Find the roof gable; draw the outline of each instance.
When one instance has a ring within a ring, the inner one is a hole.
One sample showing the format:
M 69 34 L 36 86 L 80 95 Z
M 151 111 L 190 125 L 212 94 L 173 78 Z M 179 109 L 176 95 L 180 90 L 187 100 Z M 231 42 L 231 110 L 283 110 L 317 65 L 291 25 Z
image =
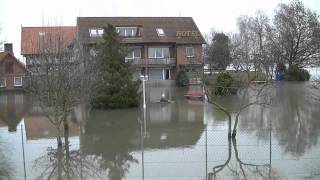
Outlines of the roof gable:
M 27 70 L 24 64 L 15 57 L 15 56 L 8 52 L 1 52 L 0 55 L 0 64 L 5 60 L 8 58 L 9 55 L 14 61 L 15 63 L 16 64 L 25 71 L 27 72 Z
M 77 17 L 77 24 L 78 38 L 80 42 L 85 43 L 95 43 L 99 41 L 99 38 L 94 38 L 89 36 L 89 28 L 101 28 L 110 24 L 117 26 L 132 26 L 139 27 L 140 32 L 140 36 L 134 37 L 124 38 L 124 43 L 166 43 L 189 44 L 205 44 L 205 41 L 201 34 L 192 17 Z M 156 30 L 158 28 L 162 28 L 166 36 L 159 36 Z
M 0 63 L 4 60 L 7 55 L 11 53 L 7 52 L 0 52 Z

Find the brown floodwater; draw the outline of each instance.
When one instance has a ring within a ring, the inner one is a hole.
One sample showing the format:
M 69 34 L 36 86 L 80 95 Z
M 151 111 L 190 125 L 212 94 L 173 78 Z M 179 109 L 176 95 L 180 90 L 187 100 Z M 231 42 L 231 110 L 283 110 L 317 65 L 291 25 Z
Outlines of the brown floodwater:
M 63 147 L 57 145 L 57 130 L 42 111 L 40 107 L 28 95 L 19 93 L 0 93 L 0 179 L 110 179 L 114 180 L 127 179 L 177 180 L 234 179 L 320 179 L 320 101 L 314 97 L 320 93 L 311 89 L 309 83 L 276 83 L 268 89 L 268 93 L 265 97 L 272 105 L 264 106 L 253 105 L 244 110 L 240 115 L 236 139 L 227 139 L 228 123 L 226 116 L 212 105 L 198 101 L 191 101 L 184 98 L 184 94 L 189 90 L 201 90 L 201 87 L 195 86 L 184 88 L 158 86 L 154 87 L 147 87 L 147 107 L 145 111 L 141 108 L 114 110 L 86 110 L 80 105 L 72 110 L 68 117 L 69 127 L 68 132 L 70 137 L 62 139 Z M 240 94 L 219 99 L 219 103 L 228 109 L 234 117 L 241 102 L 249 103 L 250 97 L 243 98 Z M 172 103 L 158 103 L 163 93 Z

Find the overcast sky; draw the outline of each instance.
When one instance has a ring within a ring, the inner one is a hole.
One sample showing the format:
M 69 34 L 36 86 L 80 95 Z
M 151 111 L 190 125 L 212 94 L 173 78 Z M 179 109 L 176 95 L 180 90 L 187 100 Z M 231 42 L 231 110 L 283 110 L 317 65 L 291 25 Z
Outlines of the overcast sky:
M 72 26 L 76 25 L 76 17 L 81 16 L 189 16 L 193 17 L 202 34 L 208 33 L 213 29 L 218 31 L 231 32 L 236 30 L 236 20 L 239 15 L 253 15 L 259 9 L 264 10 L 270 17 L 279 3 L 288 3 L 290 0 L 0 0 L 0 25 L 2 29 L 0 40 L 4 40 L 9 43 L 13 43 L 15 55 L 20 58 L 20 46 L 21 26 L 34 26 L 57 25 Z M 320 0 L 303 0 L 305 6 L 320 13 Z

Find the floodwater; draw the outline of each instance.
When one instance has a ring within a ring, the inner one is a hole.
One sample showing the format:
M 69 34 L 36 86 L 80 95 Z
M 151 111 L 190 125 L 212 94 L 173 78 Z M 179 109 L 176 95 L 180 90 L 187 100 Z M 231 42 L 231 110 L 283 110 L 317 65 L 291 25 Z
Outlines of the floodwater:
M 240 179 L 320 179 L 320 102 L 313 95 L 319 95 L 319 92 L 312 90 L 308 83 L 275 83 L 269 90 L 269 99 L 273 105 L 265 106 L 252 106 L 241 112 L 236 139 L 227 139 L 228 123 L 225 115 L 207 103 L 186 100 L 183 95 L 187 92 L 189 88 L 163 87 L 147 87 L 147 107 L 145 111 L 141 108 L 118 110 L 103 110 L 87 111 L 80 106 L 75 108 L 68 117 L 69 125 L 69 137 L 62 140 L 64 144 L 58 147 L 56 138 L 57 134 L 55 127 L 50 123 L 39 107 L 24 94 L 12 93 L 0 94 L 0 179 L 107 179 L 118 180 L 122 179 L 171 180 Z M 233 96 L 221 99 L 220 103 L 234 113 L 237 111 L 238 104 L 242 100 L 241 96 Z M 175 102 L 168 104 L 158 103 L 162 93 Z M 188 87 L 193 90 L 200 90 L 200 87 Z

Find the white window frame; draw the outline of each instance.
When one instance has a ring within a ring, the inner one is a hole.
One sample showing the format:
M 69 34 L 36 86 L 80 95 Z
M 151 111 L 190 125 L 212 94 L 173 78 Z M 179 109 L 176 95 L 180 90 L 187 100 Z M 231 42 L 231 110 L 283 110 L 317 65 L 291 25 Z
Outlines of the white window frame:
M 132 56 L 131 57 L 127 57 L 126 55 L 125 59 L 141 59 L 141 48 L 139 47 L 135 48 L 129 53 L 132 53 Z M 137 48 L 140 52 L 140 56 L 139 57 L 135 57 L 135 51 Z
M 158 36 L 161 36 L 159 37 L 164 36 L 165 36 L 165 32 L 164 32 L 163 28 L 156 28 L 156 29 Z
M 105 31 L 101 28 L 90 28 L 89 31 L 89 36 L 92 37 L 102 37 L 102 36 L 104 32 Z
M 40 36 L 44 36 L 45 34 L 45 32 L 43 32 L 39 31 L 38 34 Z
M 22 87 L 23 85 L 23 80 L 22 76 L 15 76 L 14 79 L 14 87 Z M 17 78 L 20 78 L 21 80 L 21 84 L 18 84 L 17 86 L 16 81 Z
M 157 55 L 156 50 L 155 50 L 153 55 L 151 56 L 150 57 L 149 50 L 148 48 L 148 58 L 153 59 L 164 59 L 165 58 L 164 53 L 164 49 L 167 48 L 169 49 L 169 57 L 167 58 L 170 58 L 170 48 L 168 47 L 149 47 L 151 50 L 151 48 L 156 49 L 161 49 L 161 56 L 157 57 Z
M 134 27 L 116 27 L 116 32 L 121 36 L 119 32 L 120 32 L 120 29 L 124 29 L 125 34 L 121 37 L 133 37 L 137 36 L 138 30 L 138 28 L 133 26 Z M 134 31 L 135 29 L 135 33 L 134 35 Z
M 192 47 L 186 47 L 186 57 L 194 57 L 194 48 Z M 192 51 L 192 55 L 188 55 L 188 49 L 191 49 Z
M 2 79 L 4 83 L 4 85 L 1 85 L 0 83 L 0 89 L 2 87 L 6 87 L 6 78 L 4 77 L 0 77 L 0 79 Z

